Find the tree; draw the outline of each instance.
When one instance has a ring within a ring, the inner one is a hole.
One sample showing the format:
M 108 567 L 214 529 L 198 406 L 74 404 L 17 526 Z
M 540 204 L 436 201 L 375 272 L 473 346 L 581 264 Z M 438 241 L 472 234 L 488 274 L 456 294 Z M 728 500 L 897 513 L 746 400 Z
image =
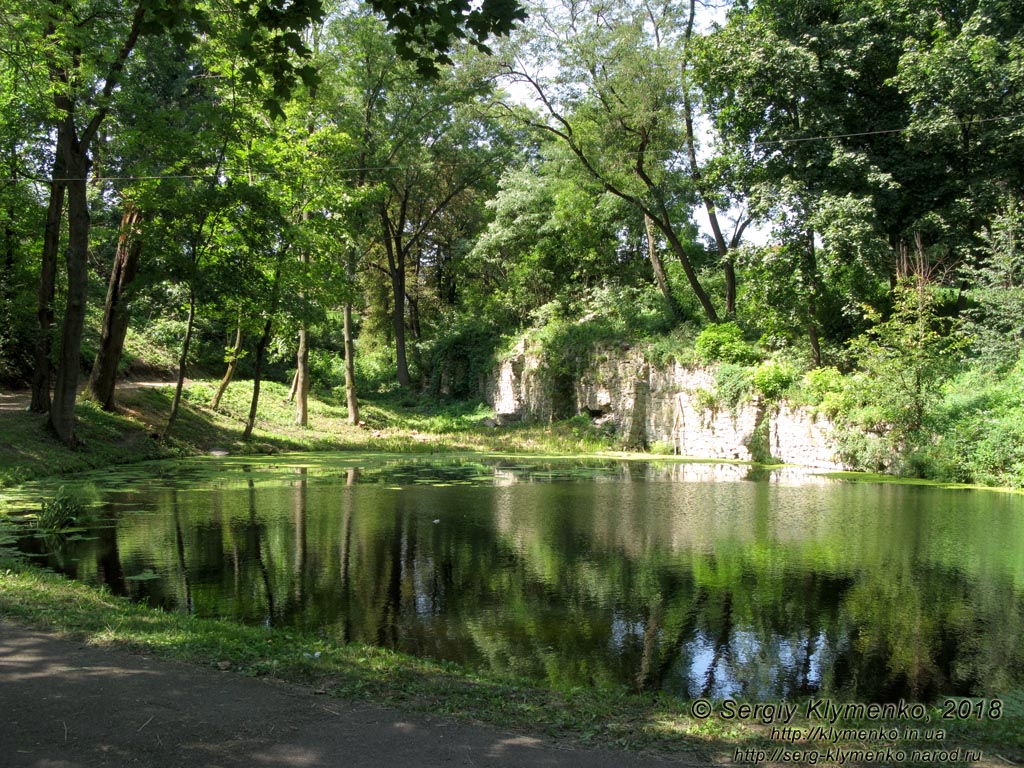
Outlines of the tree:
M 1024 208 L 1019 198 L 1008 194 L 1001 213 L 995 216 L 984 232 L 984 253 L 978 264 L 965 265 L 964 275 L 972 287 L 968 294 L 972 304 L 965 312 L 964 329 L 974 353 L 986 365 L 998 370 L 1011 366 L 1020 360 L 1024 351 Z
M 919 238 L 915 252 L 905 253 L 897 286 L 893 291 L 894 301 L 892 312 L 885 319 L 876 309 L 865 307 L 873 327 L 850 343 L 851 349 L 865 375 L 859 396 L 869 407 L 860 426 L 868 432 L 881 435 L 891 450 L 890 456 L 907 456 L 916 448 L 927 445 L 934 433 L 934 425 L 928 422 L 941 395 L 941 383 L 952 371 L 955 360 L 953 353 L 959 344 L 956 334 L 950 334 L 949 320 L 938 315 L 935 275 Z
M 30 255 L 38 250 L 44 223 L 38 200 L 37 184 L 33 180 L 45 174 L 46 157 L 36 150 L 45 130 L 46 104 L 37 96 L 39 79 L 45 80 L 45 75 L 28 55 L 18 29 L 12 27 L 10 36 L 0 47 L 0 203 L 0 381 L 23 382 L 30 378 L 38 323 L 33 316 L 38 278 Z
M 357 170 L 353 175 L 354 186 L 374 193 L 373 214 L 377 236 L 360 244 L 366 263 L 387 277 L 389 328 L 395 351 L 396 378 L 403 388 L 411 384 L 408 335 L 421 336 L 418 289 L 436 255 L 434 232 L 452 221 L 451 213 L 490 184 L 507 151 L 492 127 L 479 120 L 474 107 L 492 87 L 481 64 L 469 57 L 450 67 L 444 79 L 419 80 L 412 66 L 403 60 L 392 47 L 381 24 L 374 18 L 356 14 L 339 20 L 334 33 L 338 91 L 351 107 L 336 119 L 356 143 Z
M 322 13 L 319 0 L 294 0 L 286 5 L 263 0 L 238 0 L 233 13 L 213 18 L 201 5 L 188 0 L 62 0 L 50 4 L 36 0 L 21 0 L 10 13 L 26 29 L 38 24 L 33 51 L 46 65 L 56 119 L 51 194 L 40 286 L 41 339 L 48 338 L 59 225 L 65 195 L 68 203 L 67 296 L 53 406 L 49 406 L 49 351 L 43 347 L 37 355 L 34 402 L 37 410 L 50 410 L 50 424 L 65 443 L 74 444 L 74 415 L 80 343 L 84 318 L 90 221 L 86 189 L 91 163 L 92 145 L 110 111 L 111 99 L 121 83 L 126 66 L 140 39 L 147 35 L 168 35 L 179 42 L 193 41 L 195 34 L 230 30 L 245 61 L 239 74 L 251 83 L 271 82 L 263 106 L 272 114 L 281 114 L 281 105 L 300 80 L 311 86 L 315 80 L 314 67 L 300 61 L 309 53 L 299 33 Z M 389 2 L 378 4 L 398 34 L 403 52 L 422 61 L 443 60 L 453 40 L 461 37 L 482 48 L 489 34 L 507 32 L 523 14 L 514 2 L 486 2 L 479 9 L 457 0 L 432 7 L 417 3 Z
M 535 113 L 507 105 L 530 126 L 562 141 L 585 170 L 608 192 L 635 207 L 661 234 L 682 267 L 691 290 L 708 321 L 718 321 L 718 312 L 704 288 L 684 238 L 695 193 L 691 175 L 679 171 L 680 152 L 687 141 L 676 115 L 684 108 L 684 89 L 680 81 L 680 63 L 688 41 L 673 5 L 607 3 L 597 1 L 553 6 L 539 13 L 525 44 L 506 53 L 506 73 L 510 81 L 526 85 L 536 97 L 539 110 Z M 559 66 L 557 75 L 547 76 L 544 69 Z M 655 276 L 662 272 L 656 259 L 651 263 Z M 663 287 L 667 305 L 671 308 L 671 298 Z
M 45 63 L 55 117 L 55 142 L 50 201 L 40 283 L 41 340 L 48 337 L 49 304 L 52 300 L 60 219 L 65 195 L 68 204 L 67 291 L 53 404 L 49 400 L 48 350 L 38 352 L 33 401 L 36 410 L 50 410 L 50 425 L 64 443 L 75 444 L 74 413 L 79 365 L 79 349 L 85 313 L 90 222 L 87 187 L 92 160 L 92 145 L 109 113 L 113 95 L 121 83 L 127 63 L 143 35 L 168 35 L 179 41 L 190 41 L 197 32 L 210 33 L 211 27 L 207 12 L 189 0 L 61 0 L 52 3 L 24 0 L 16 5 L 11 15 L 40 30 L 33 39 L 34 53 Z M 306 52 L 294 30 L 300 29 L 320 12 L 317 0 L 298 0 L 284 9 L 268 2 L 244 3 L 243 9 L 259 12 L 235 17 L 242 32 L 241 48 L 254 62 L 247 67 L 246 77 L 258 80 L 264 72 L 275 78 L 275 90 L 269 106 L 285 96 L 300 78 L 312 81 L 313 70 L 292 64 L 292 55 Z
M 150 219 L 165 212 L 165 196 L 174 197 L 160 179 L 171 168 L 177 176 L 207 172 L 211 145 L 218 145 L 226 130 L 223 118 L 231 113 L 223 108 L 226 92 L 204 59 L 211 55 L 208 48 L 151 37 L 143 39 L 125 70 L 124 82 L 112 105 L 107 134 L 96 159 L 101 171 L 94 176 L 94 184 L 104 184 L 105 192 L 97 202 L 119 201 L 120 217 L 100 335 L 100 344 L 90 373 L 87 396 L 106 409 L 113 410 L 115 386 L 128 325 L 133 291 L 157 279 L 160 270 L 147 270 L 143 264 L 141 286 L 133 285 L 142 253 L 147 228 L 153 225 Z
M 916 250 L 919 237 L 928 256 L 952 266 L 978 250 L 978 236 L 997 205 L 1000 184 L 1020 189 L 1019 143 L 1005 118 L 1020 111 L 1022 89 L 1019 68 L 1012 65 L 1018 48 L 1022 14 L 1013 5 L 966 0 L 939 7 L 923 2 L 894 4 L 863 0 L 834 0 L 806 5 L 766 0 L 735 5 L 726 24 L 703 40 L 696 69 L 717 133 L 738 163 L 740 185 L 754 216 L 775 226 L 775 240 L 790 253 L 793 280 L 778 285 L 777 291 L 801 295 L 804 332 L 818 363 L 822 338 L 841 342 L 862 327 L 846 298 L 851 293 L 866 301 L 879 278 L 896 287 L 903 253 Z
M 645 263 L 650 258 L 645 248 L 661 246 L 657 234 L 651 234 L 644 225 L 643 217 L 633 206 L 608 193 L 584 171 L 561 143 L 549 140 L 538 147 L 544 161 L 507 171 L 500 181 L 498 193 L 487 203 L 492 217 L 485 230 L 475 240 L 464 270 L 474 288 L 464 290 L 464 307 L 479 316 L 487 317 L 502 327 L 527 325 L 536 309 L 554 301 L 572 302 L 582 299 L 588 290 L 604 284 L 636 285 L 651 281 Z M 670 313 L 676 302 L 666 279 L 659 287 Z

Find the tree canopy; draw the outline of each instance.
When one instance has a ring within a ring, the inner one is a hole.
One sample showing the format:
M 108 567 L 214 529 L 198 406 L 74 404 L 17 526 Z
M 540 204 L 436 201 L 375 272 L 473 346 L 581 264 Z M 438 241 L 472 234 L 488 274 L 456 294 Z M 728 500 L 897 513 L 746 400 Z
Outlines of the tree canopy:
M 653 357 L 683 359 L 706 326 L 728 321 L 752 352 L 735 364 L 771 363 L 773 370 L 887 374 L 917 365 L 926 375 L 908 397 L 923 409 L 910 424 L 867 412 L 863 397 L 846 398 L 851 422 L 869 430 L 938 429 L 940 405 L 920 395 L 979 369 L 1007 376 L 1021 355 L 1020 218 L 1024 187 L 1024 12 L 1000 0 L 882 3 L 877 0 L 741 1 L 715 17 L 697 0 L 566 0 L 527 7 L 511 0 L 373 0 L 350 2 L 239 0 L 212 6 L 187 0 L 13 0 L 0 13 L 5 35 L 0 54 L 0 270 L 0 377 L 33 385 L 33 410 L 46 413 L 60 438 L 73 443 L 78 376 L 93 360 L 90 396 L 109 409 L 125 348 L 161 348 L 183 380 L 187 369 L 267 376 L 295 381 L 297 420 L 306 421 L 305 392 L 346 386 L 352 420 L 358 422 L 357 390 L 479 397 L 495 356 L 524 334 L 550 349 L 552 370 L 570 377 L 590 349 L 612 342 L 647 345 Z M 886 353 L 922 341 L 921 359 Z

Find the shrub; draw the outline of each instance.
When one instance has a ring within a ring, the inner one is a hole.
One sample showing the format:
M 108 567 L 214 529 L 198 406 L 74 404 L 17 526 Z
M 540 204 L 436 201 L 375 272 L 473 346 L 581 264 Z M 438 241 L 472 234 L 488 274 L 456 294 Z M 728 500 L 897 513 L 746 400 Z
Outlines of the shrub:
M 717 363 L 748 364 L 756 361 L 757 355 L 754 349 L 744 338 L 743 333 L 739 326 L 733 322 L 726 322 L 708 326 L 700 332 L 695 341 L 695 352 L 698 360 L 705 364 Z
M 714 391 L 703 388 L 698 388 L 693 391 L 694 399 L 698 409 L 703 412 L 709 412 L 713 414 L 716 412 L 720 404 L 718 394 Z
M 752 382 L 750 369 L 741 365 L 725 364 L 718 368 L 715 375 L 717 396 L 719 401 L 733 411 L 739 406 L 740 402 L 747 398 L 751 391 Z
M 425 352 L 430 368 L 430 392 L 434 397 L 442 395 L 462 399 L 483 397 L 482 384 L 496 363 L 496 352 L 500 339 L 499 330 L 489 322 L 470 317 L 451 317 L 445 329 Z
M 345 376 L 345 361 L 343 355 L 329 349 L 311 348 L 309 352 L 309 364 L 311 383 L 311 387 L 317 391 L 330 392 L 335 388 L 344 386 Z
M 821 404 L 828 396 L 844 391 L 844 381 L 842 373 L 834 367 L 822 367 L 809 370 L 804 374 L 802 385 L 812 404 Z
M 763 363 L 755 369 L 752 375 L 752 382 L 754 389 L 760 393 L 765 399 L 774 402 L 781 400 L 784 395 L 796 381 L 796 371 L 789 365 L 775 361 L 768 361 Z

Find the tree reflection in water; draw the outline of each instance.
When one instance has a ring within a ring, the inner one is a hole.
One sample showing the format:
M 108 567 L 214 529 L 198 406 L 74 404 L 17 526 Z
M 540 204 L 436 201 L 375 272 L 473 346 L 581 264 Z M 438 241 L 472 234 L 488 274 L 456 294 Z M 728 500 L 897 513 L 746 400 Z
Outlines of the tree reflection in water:
M 990 694 L 1021 686 L 1024 573 L 1019 547 L 1024 538 L 1024 502 L 1015 496 L 922 487 L 846 484 L 816 479 L 806 484 L 778 474 L 745 481 L 746 468 L 727 467 L 732 480 L 713 480 L 711 465 L 407 462 L 334 466 L 330 462 L 287 468 L 247 465 L 205 477 L 117 484 L 118 490 L 94 489 L 117 528 L 99 529 L 95 538 L 63 543 L 54 567 L 166 607 L 249 622 L 318 630 L 340 642 L 359 641 L 539 678 L 559 687 L 618 685 L 696 696 L 769 700 L 815 693 L 867 700 L 930 699 L 942 694 Z M 133 582 L 129 577 L 149 570 L 163 578 Z

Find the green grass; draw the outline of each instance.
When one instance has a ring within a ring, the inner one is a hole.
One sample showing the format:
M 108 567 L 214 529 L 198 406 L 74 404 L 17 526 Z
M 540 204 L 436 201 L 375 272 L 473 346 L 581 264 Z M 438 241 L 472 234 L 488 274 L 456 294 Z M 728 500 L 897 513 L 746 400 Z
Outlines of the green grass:
M 174 386 L 122 388 L 117 395 L 119 413 L 111 414 L 86 401 L 78 404 L 76 433 L 82 444 L 73 450 L 64 445 L 48 430 L 46 416 L 20 411 L 0 412 L 0 488 L 42 477 L 67 474 L 129 462 L 207 454 L 214 451 L 235 454 L 265 454 L 292 451 L 342 450 L 417 453 L 448 451 L 480 451 L 566 455 L 590 454 L 614 449 L 619 446 L 581 417 L 551 424 L 523 423 L 500 427 L 488 426 L 494 412 L 479 404 L 442 405 L 408 395 L 390 395 L 361 403 L 362 427 L 348 425 L 345 405 L 330 398 L 309 398 L 309 427 L 295 425 L 295 405 L 287 401 L 288 387 L 274 382 L 263 382 L 255 431 L 248 441 L 242 438 L 252 392 L 251 381 L 233 382 L 216 412 L 209 408 L 217 382 L 208 379 L 188 382 L 173 432 L 163 435 Z
M 688 703 L 666 695 L 640 695 L 618 688 L 558 692 L 521 679 L 491 675 L 364 645 L 337 645 L 315 635 L 192 618 L 135 605 L 91 587 L 20 565 L 0 572 L 0 616 L 86 640 L 209 666 L 227 664 L 238 674 L 271 676 L 311 686 L 328 694 L 552 735 L 581 743 L 684 754 L 694 760 L 731 760 L 735 750 L 778 747 L 765 725 L 691 716 Z M 329 450 L 417 453 L 481 451 L 497 454 L 560 457 L 585 454 L 650 460 L 654 457 L 624 454 L 585 419 L 577 418 L 549 425 L 519 424 L 502 427 L 488 426 L 492 413 L 480 405 L 441 405 L 406 395 L 391 395 L 363 402 L 363 427 L 348 426 L 344 405 L 331 399 L 310 398 L 310 428 L 297 427 L 284 385 L 266 383 L 253 440 L 241 440 L 252 385 L 246 381 L 231 385 L 218 413 L 208 408 L 216 381 L 191 382 L 174 433 L 164 440 L 152 437 L 163 430 L 173 387 L 127 389 L 120 394 L 121 413 L 111 415 L 83 402 L 77 411 L 83 447 L 70 451 L 48 434 L 43 416 L 17 412 L 0 413 L 0 484 L 12 485 L 32 478 L 69 473 L 146 459 L 171 458 L 221 451 L 236 454 Z M 1004 720 L 956 723 L 940 746 L 970 745 L 1011 760 L 1024 760 L 1024 693 L 1016 693 Z M 0 529 L 0 557 L 12 540 Z M 870 480 L 896 481 L 884 475 Z M 836 746 L 803 744 L 801 748 Z
M 31 567 L 16 566 L 0 573 L 0 618 L 68 635 L 95 645 L 121 648 L 253 676 L 268 676 L 308 686 L 331 696 L 372 701 L 379 704 L 536 733 L 583 744 L 683 755 L 700 762 L 729 760 L 737 750 L 772 749 L 785 744 L 771 739 L 770 726 L 753 717 L 740 721 L 726 717 L 720 704 L 709 718 L 693 717 L 690 702 L 662 694 L 636 694 L 621 688 L 556 691 L 519 678 L 474 672 L 453 664 L 420 659 L 396 652 L 359 644 L 341 645 L 301 631 L 247 626 L 159 611 Z M 928 708 L 929 724 L 901 722 L 890 725 L 947 728 L 942 741 L 894 742 L 905 749 L 980 749 L 991 765 L 1024 759 L 1024 691 L 1003 703 L 1002 718 L 943 722 L 940 708 Z M 824 741 L 784 745 L 791 749 L 878 749 L 878 741 L 847 738 L 836 743 Z M 871 721 L 840 720 L 836 727 L 877 728 L 881 724 Z M 822 723 L 806 717 L 802 706 L 791 726 L 805 728 Z

